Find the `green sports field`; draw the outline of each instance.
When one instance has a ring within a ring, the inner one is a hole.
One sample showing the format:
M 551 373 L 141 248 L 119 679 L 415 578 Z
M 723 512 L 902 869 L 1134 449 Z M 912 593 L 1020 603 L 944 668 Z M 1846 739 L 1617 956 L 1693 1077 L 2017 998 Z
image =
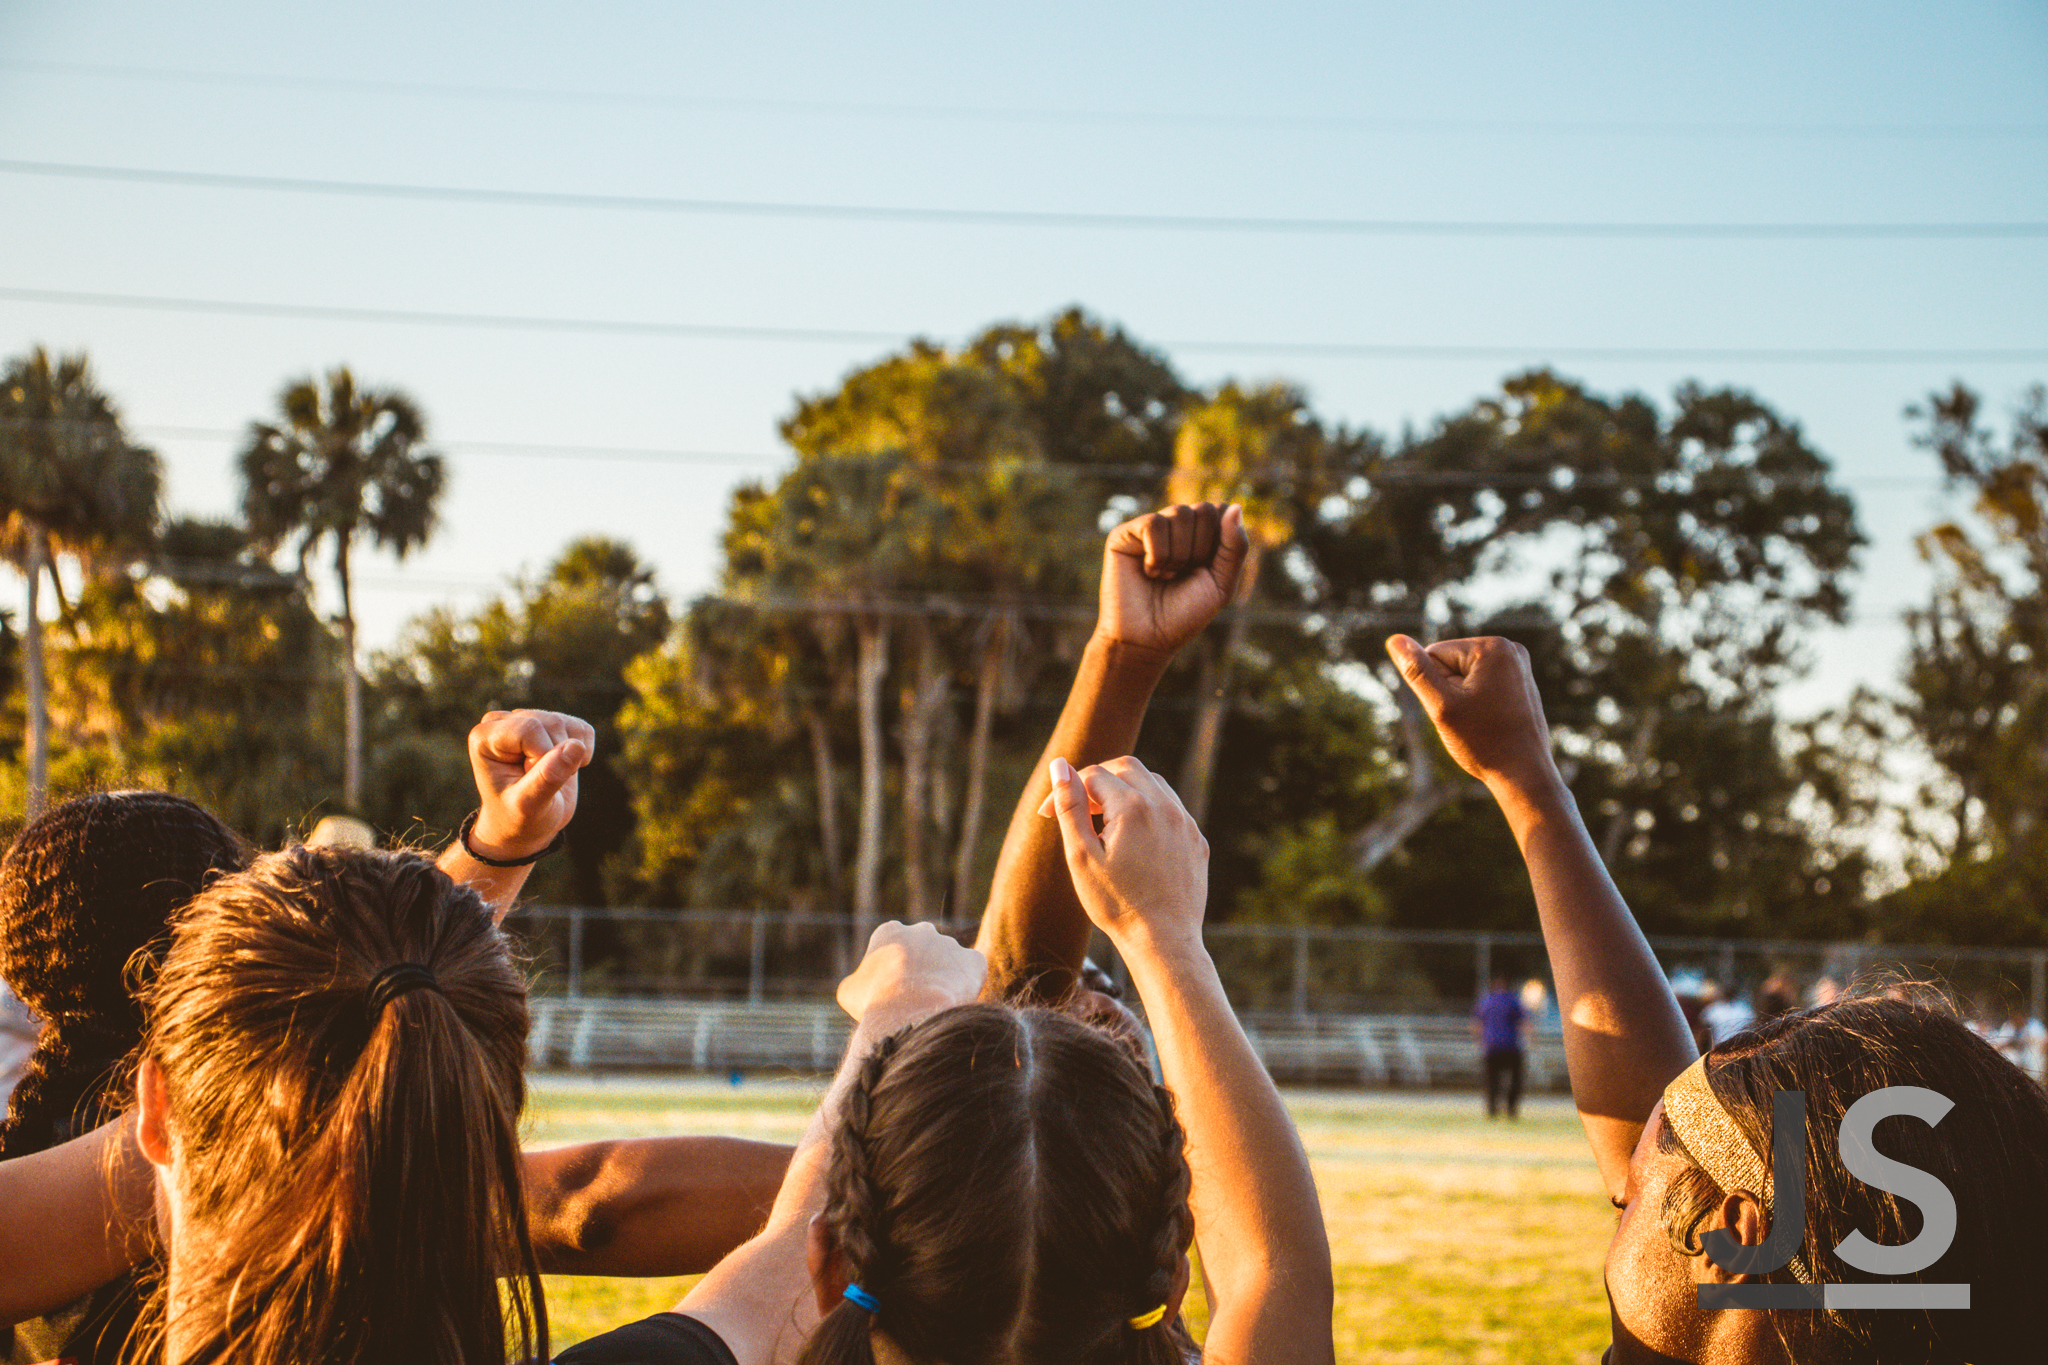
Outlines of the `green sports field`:
M 1595 1361 L 1606 1343 L 1606 1313 L 1598 1266 L 1613 1221 L 1576 1119 L 1565 1100 L 1545 1096 L 1532 1101 L 1517 1124 L 1487 1122 L 1474 1095 L 1291 1090 L 1287 1097 L 1312 1159 L 1331 1236 L 1338 1283 L 1336 1330 L 1339 1360 L 1405 1365 L 1433 1362 L 1501 1362 L 1505 1365 Z M 700 1132 L 794 1141 L 815 1105 L 819 1088 L 808 1082 L 750 1079 L 738 1086 L 702 1079 L 536 1077 L 528 1141 L 535 1146 L 603 1137 Z M 547 1285 L 558 1346 L 676 1303 L 690 1281 L 556 1278 Z

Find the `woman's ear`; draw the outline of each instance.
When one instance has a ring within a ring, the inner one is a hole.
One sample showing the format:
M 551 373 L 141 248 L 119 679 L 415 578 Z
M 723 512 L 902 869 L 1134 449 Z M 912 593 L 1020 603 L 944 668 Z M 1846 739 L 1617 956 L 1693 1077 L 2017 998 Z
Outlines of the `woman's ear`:
M 846 1273 L 843 1259 L 821 1213 L 812 1216 L 807 1227 L 806 1246 L 806 1262 L 820 1317 L 828 1315 L 837 1307 L 850 1280 Z
M 1716 1228 L 1725 1230 L 1738 1242 L 1745 1246 L 1760 1246 L 1768 1237 L 1769 1219 L 1760 1202 L 1744 1190 L 1726 1194 L 1714 1212 L 1701 1222 L 1698 1231 L 1702 1234 Z M 1698 1258 L 1702 1263 L 1703 1283 L 1744 1283 L 1762 1280 L 1762 1276 L 1730 1272 L 1714 1262 L 1712 1258 L 1702 1253 Z
M 137 1112 L 136 1143 L 145 1158 L 155 1167 L 168 1169 L 173 1163 L 169 1126 L 167 1087 L 160 1067 L 151 1058 L 144 1058 L 138 1067 L 136 1083 Z

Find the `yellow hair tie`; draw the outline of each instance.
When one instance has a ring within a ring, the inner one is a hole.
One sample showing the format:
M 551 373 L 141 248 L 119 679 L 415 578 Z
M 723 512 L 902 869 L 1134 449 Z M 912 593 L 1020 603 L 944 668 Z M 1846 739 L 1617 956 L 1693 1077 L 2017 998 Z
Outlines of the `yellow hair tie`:
M 1164 1303 L 1147 1313 L 1127 1319 L 1130 1328 L 1140 1331 L 1148 1329 L 1162 1321 L 1167 1312 L 1167 1307 Z

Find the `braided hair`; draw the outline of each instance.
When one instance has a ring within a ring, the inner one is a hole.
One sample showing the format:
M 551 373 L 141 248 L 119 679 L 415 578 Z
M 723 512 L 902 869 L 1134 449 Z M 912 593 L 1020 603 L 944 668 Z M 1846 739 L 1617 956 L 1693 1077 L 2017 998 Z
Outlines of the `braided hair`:
M 143 1019 L 125 972 L 138 951 L 160 959 L 172 914 L 217 875 L 245 867 L 250 851 L 237 835 L 195 802 L 157 791 L 121 791 L 84 796 L 56 806 L 25 827 L 0 862 L 0 976 L 42 1023 L 37 1045 L 0 1125 L 0 1158 L 13 1158 L 50 1148 L 103 1121 L 121 1106 L 108 1093 L 119 1086 L 121 1065 L 141 1038 Z
M 800 1365 L 872 1365 L 871 1331 L 880 1331 L 913 1360 L 962 1364 L 1184 1365 L 1186 1339 L 1169 1315 L 1132 1327 L 1175 1298 L 1192 1234 L 1184 1140 L 1171 1098 L 1123 1043 L 1061 1011 L 983 1004 L 947 1011 L 883 1041 L 862 1066 L 833 1139 L 824 1223 L 841 1272 L 879 1306 L 872 1312 L 849 1298 L 826 1314 L 800 1357 Z

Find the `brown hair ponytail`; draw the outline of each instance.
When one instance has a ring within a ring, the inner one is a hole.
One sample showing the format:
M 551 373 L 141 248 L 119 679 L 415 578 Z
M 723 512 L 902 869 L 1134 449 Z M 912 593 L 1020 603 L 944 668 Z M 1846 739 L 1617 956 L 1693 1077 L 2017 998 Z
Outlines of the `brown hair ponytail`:
M 222 1358 L 259 1365 L 358 1359 L 388 1365 L 487 1365 L 546 1354 L 545 1311 L 524 1213 L 517 1134 L 527 1016 L 523 981 L 481 901 L 416 855 L 299 847 L 259 859 L 246 873 L 218 881 L 178 916 L 168 957 L 146 996 L 152 1022 L 143 1049 L 164 1074 L 171 1136 L 183 1160 L 171 1269 L 177 1301 L 153 1306 L 153 1326 L 182 1341 L 218 1341 Z M 510 1340 L 498 1284 L 509 1275 Z
M 1176 1329 L 1165 1323 L 1138 1331 L 1128 1323 L 1170 1299 L 1191 1237 L 1183 1140 L 1170 1100 L 1123 1043 L 1060 1012 L 978 1004 L 946 1012 L 888 1039 L 865 1063 L 833 1141 L 825 1222 L 848 1275 L 880 1304 L 874 1315 L 847 1301 L 828 1312 L 804 1349 L 799 1365 L 872 1365 L 871 1331 L 879 1331 L 913 1360 L 961 1365 L 1019 1361 L 1025 1365 L 1180 1365 L 1184 1358 Z

